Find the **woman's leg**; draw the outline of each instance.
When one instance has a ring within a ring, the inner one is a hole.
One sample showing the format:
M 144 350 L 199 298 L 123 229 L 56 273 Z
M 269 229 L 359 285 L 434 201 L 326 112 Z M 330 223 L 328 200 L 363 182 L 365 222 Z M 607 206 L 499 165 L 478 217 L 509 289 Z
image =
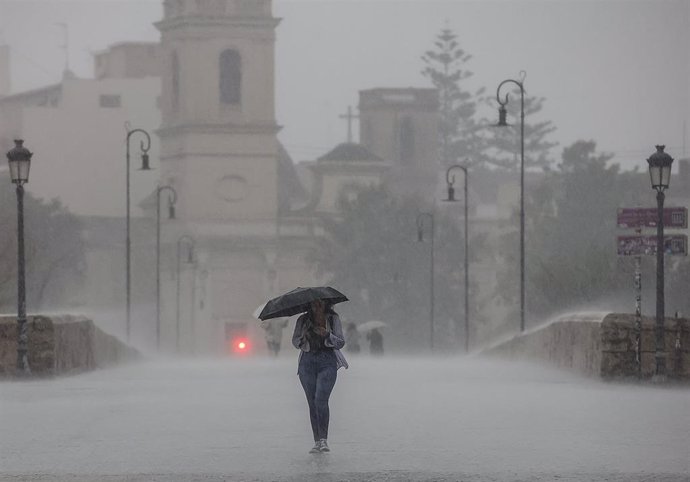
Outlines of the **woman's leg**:
M 301 358 L 298 371 L 298 375 L 306 396 L 309 408 L 310 419 L 313 435 L 315 441 L 319 440 L 317 411 L 316 402 L 315 404 L 317 385 L 317 373 L 312 354 L 304 353 Z
M 330 416 L 328 404 L 330 395 L 337 379 L 337 367 L 334 354 L 331 360 L 319 367 L 318 374 L 316 378 L 315 395 L 314 404 L 315 404 L 317 419 L 317 434 L 319 439 L 328 439 L 328 434 L 329 420 Z

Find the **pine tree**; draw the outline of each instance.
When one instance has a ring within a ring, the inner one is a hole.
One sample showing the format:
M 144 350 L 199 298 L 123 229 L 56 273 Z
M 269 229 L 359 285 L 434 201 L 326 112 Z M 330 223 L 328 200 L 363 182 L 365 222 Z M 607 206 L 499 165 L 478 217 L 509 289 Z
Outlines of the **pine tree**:
M 482 151 L 482 140 L 479 134 L 479 127 L 476 121 L 477 103 L 484 91 L 483 87 L 473 93 L 463 88 L 464 81 L 474 74 L 465 67 L 472 57 L 460 45 L 454 32 L 449 28 L 443 28 L 434 41 L 435 49 L 426 51 L 421 58 L 425 65 L 421 73 L 430 80 L 439 93 L 441 119 L 439 132 L 440 156 L 444 165 L 449 165 L 459 160 L 467 158 L 472 162 L 477 159 L 477 154 Z

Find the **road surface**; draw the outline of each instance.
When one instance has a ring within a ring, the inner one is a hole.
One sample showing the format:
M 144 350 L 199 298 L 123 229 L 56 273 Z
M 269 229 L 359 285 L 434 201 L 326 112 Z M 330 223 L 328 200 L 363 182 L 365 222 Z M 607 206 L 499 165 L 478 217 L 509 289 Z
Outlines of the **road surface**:
M 423 480 L 446 481 L 690 481 L 690 389 L 606 383 L 534 365 L 461 358 L 350 358 L 351 369 L 341 370 L 331 401 L 330 454 L 308 455 L 312 443 L 306 402 L 296 375 L 296 353 L 289 353 L 277 360 L 253 359 L 150 361 L 58 379 L 0 383 L 0 480 L 81 481 L 397 481 Z

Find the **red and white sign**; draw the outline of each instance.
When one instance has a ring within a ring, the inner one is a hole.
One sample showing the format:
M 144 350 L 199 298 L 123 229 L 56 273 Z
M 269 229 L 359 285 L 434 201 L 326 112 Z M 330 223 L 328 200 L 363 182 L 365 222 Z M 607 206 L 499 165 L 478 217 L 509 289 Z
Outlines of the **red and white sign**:
M 617 214 L 617 223 L 619 228 L 628 228 L 657 227 L 657 223 L 658 217 L 657 208 L 619 208 Z M 688 212 L 686 207 L 669 207 L 663 209 L 664 227 L 672 229 L 684 229 L 688 228 Z
M 619 256 L 631 256 L 656 255 L 657 242 L 656 241 L 656 236 L 627 235 L 617 237 L 617 251 Z M 687 249 L 688 241 L 686 235 L 668 235 L 664 237 L 664 251 L 665 255 L 687 255 Z

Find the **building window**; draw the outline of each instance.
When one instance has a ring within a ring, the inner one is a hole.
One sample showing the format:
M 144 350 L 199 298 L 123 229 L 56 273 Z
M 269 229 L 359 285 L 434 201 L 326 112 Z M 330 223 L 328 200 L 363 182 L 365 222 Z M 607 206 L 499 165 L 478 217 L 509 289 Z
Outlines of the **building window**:
M 414 157 L 414 129 L 412 119 L 408 117 L 404 117 L 401 122 L 400 129 L 399 145 L 400 159 L 402 165 L 409 165 L 413 163 Z
M 173 111 L 177 111 L 179 106 L 179 62 L 178 57 L 176 52 L 173 52 L 171 62 L 171 69 L 172 73 L 171 80 L 172 85 L 171 86 L 171 105 Z
M 102 94 L 99 99 L 99 103 L 100 107 L 105 108 L 117 108 L 121 107 L 121 96 L 119 95 Z
M 241 69 L 241 59 L 239 53 L 235 50 L 225 50 L 220 55 L 219 63 L 220 97 L 221 104 L 240 104 L 241 100 L 241 80 L 242 76 Z

